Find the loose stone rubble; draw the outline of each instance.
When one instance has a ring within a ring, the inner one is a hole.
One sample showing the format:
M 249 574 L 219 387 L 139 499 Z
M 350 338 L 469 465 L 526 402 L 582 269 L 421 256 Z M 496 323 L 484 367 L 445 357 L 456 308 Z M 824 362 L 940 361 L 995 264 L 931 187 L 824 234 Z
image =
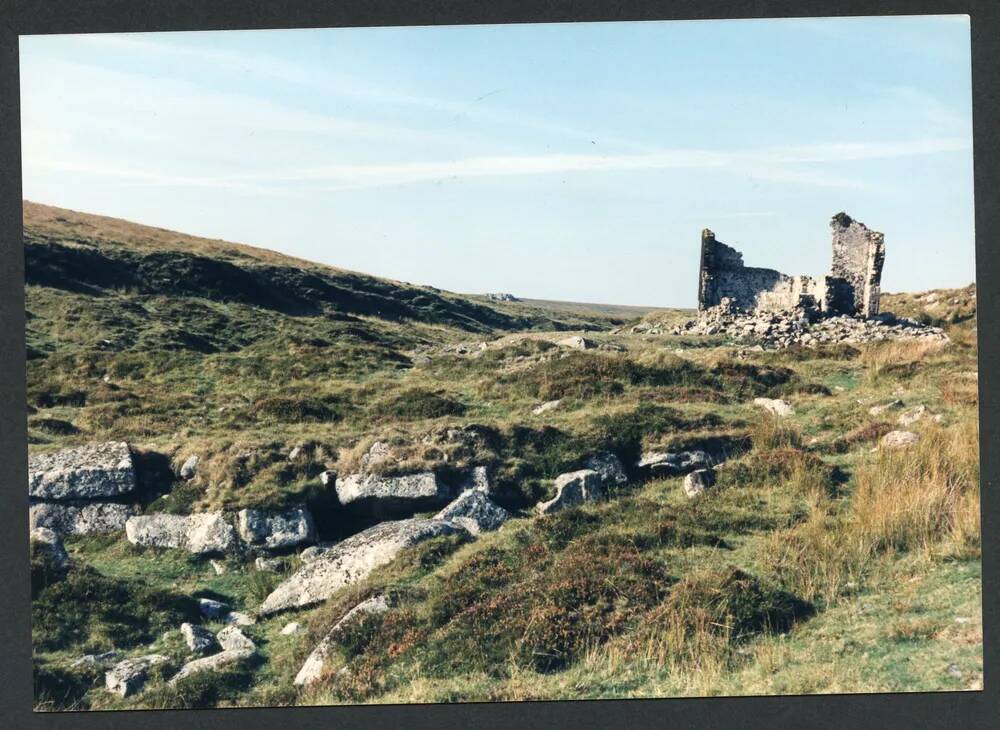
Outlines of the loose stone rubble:
M 183 623 L 181 626 L 181 632 L 186 644 L 191 651 L 198 654 L 205 654 L 216 645 L 216 640 L 213 634 L 208 630 L 200 626 L 194 625 L 190 623 Z
M 692 451 L 670 452 L 652 451 L 644 452 L 636 465 L 637 469 L 643 470 L 655 476 L 672 476 L 686 474 L 696 469 L 703 468 L 710 465 L 710 457 L 706 452 L 699 450 L 690 450 Z
M 715 484 L 715 472 L 711 469 L 698 469 L 688 474 L 685 478 L 683 484 L 683 490 L 688 497 L 692 498 L 702 493 Z

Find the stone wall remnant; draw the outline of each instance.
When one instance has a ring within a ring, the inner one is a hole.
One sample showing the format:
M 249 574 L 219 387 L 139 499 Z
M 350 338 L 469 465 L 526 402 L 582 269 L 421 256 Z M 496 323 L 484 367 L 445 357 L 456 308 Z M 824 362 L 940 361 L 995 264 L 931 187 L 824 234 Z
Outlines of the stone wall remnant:
M 698 309 L 705 310 L 725 304 L 744 311 L 783 311 L 798 309 L 829 315 L 848 315 L 869 318 L 878 315 L 881 271 L 884 260 L 884 235 L 871 230 L 845 213 L 838 213 L 831 219 L 833 259 L 830 273 L 821 277 L 798 275 L 791 276 L 772 269 L 745 266 L 740 251 L 717 240 L 714 233 L 706 228 L 702 232 L 699 274 Z

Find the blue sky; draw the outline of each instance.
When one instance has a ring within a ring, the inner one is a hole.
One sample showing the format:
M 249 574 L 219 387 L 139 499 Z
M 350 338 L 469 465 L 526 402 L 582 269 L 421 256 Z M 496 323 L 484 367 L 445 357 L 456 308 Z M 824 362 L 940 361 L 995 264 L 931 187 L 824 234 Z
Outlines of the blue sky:
M 345 268 L 463 292 L 507 291 L 525 297 L 662 306 L 694 305 L 700 232 L 706 226 L 743 251 L 746 263 L 817 275 L 829 267 L 829 217 L 841 209 L 886 234 L 885 291 L 965 285 L 974 279 L 971 94 L 968 17 L 926 17 L 567 24 L 40 36 L 21 37 L 22 158 L 25 199 L 266 247 Z

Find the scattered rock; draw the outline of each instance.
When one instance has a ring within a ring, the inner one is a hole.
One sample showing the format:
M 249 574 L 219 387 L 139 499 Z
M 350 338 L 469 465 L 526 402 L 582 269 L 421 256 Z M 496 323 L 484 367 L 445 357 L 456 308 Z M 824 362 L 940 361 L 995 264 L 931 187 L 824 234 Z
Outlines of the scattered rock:
M 791 404 L 786 401 L 779 399 L 773 399 L 758 397 L 753 400 L 753 404 L 765 410 L 778 417 L 785 417 L 793 415 L 795 411 Z
M 200 460 L 197 455 L 192 455 L 186 459 L 180 468 L 179 473 L 180 477 L 185 480 L 191 480 L 196 476 L 198 464 Z
M 557 408 L 562 401 L 558 399 L 543 403 L 531 410 L 533 415 L 540 415 Z
M 950 663 L 947 668 L 946 671 L 948 675 L 955 678 L 960 679 L 962 678 L 962 673 L 960 667 L 954 663 Z
M 333 486 L 336 482 L 336 472 L 329 470 L 324 470 L 319 476 L 320 481 L 323 486 Z
M 304 453 L 304 449 L 300 446 L 296 446 L 291 449 L 288 455 L 288 461 L 296 461 Z
M 589 457 L 584 463 L 584 468 L 597 472 L 606 488 L 621 486 L 628 482 L 628 477 L 622 464 L 616 455 L 609 452 L 605 452 Z
M 135 514 L 133 508 L 127 505 L 108 502 L 96 502 L 79 505 L 47 502 L 41 502 L 30 505 L 29 518 L 31 527 L 45 527 L 61 534 L 70 535 L 105 534 L 124 530 L 126 521 Z
M 676 452 L 662 452 L 654 451 L 644 452 L 637 464 L 637 468 L 649 471 L 657 476 L 673 476 L 685 474 L 697 469 L 706 467 L 710 465 L 710 457 L 706 452 L 699 450 Z
M 270 559 L 262 557 L 257 557 L 255 561 L 255 567 L 258 571 L 269 572 L 278 572 L 284 568 L 284 561 L 280 559 Z
M 500 302 L 516 302 L 520 300 L 510 293 L 502 292 L 496 293 L 487 293 L 484 295 L 488 300 Z
M 370 514 L 376 517 L 408 516 L 417 512 L 446 505 L 451 496 L 451 490 L 439 480 L 432 471 L 401 476 L 383 476 L 359 473 L 350 475 L 336 483 L 336 491 L 341 505 L 355 512 Z
M 462 492 L 470 490 L 480 491 L 489 494 L 492 492 L 492 486 L 486 466 L 475 466 L 463 484 L 461 490 Z
M 251 616 L 243 612 L 237 611 L 230 611 L 223 616 L 223 621 L 228 624 L 232 624 L 238 626 L 247 626 L 255 624 L 256 620 Z
M 881 447 L 887 449 L 901 449 L 906 448 L 915 444 L 919 441 L 919 437 L 916 433 L 908 431 L 900 431 L 891 431 L 883 436 L 881 440 Z
M 205 654 L 216 645 L 216 639 L 210 631 L 200 626 L 194 625 L 190 623 L 183 623 L 180 630 L 187 646 L 193 652 L 199 654 Z
M 106 689 L 122 697 L 126 697 L 136 693 L 141 689 L 147 680 L 149 671 L 152 667 L 169 662 L 168 657 L 157 654 L 152 654 L 144 656 L 121 661 L 105 674 Z
M 315 528 L 312 516 L 308 509 L 300 505 L 280 512 L 267 512 L 255 509 L 244 509 L 239 512 L 237 518 L 237 528 L 240 538 L 250 545 L 262 546 L 268 549 L 281 549 L 315 541 Z
M 255 651 L 231 650 L 225 650 L 216 654 L 188 662 L 181 668 L 179 672 L 170 679 L 169 683 L 172 687 L 179 682 L 191 676 L 202 672 L 213 671 L 249 658 L 254 655 Z
M 688 497 L 692 498 L 702 493 L 715 484 L 715 472 L 711 469 L 698 469 L 688 474 L 685 478 L 683 484 L 683 490 Z
M 246 636 L 240 629 L 235 626 L 227 626 L 216 634 L 216 639 L 223 650 L 228 651 L 236 650 L 251 653 L 257 650 L 253 641 Z
M 498 529 L 510 516 L 509 512 L 496 504 L 481 490 L 472 489 L 464 492 L 436 515 L 434 519 L 451 521 L 460 525 L 473 535 L 478 534 L 483 531 L 492 531 Z
M 288 635 L 292 635 L 299 632 L 301 628 L 301 622 L 293 621 L 288 623 L 281 629 L 279 633 L 286 636 Z
M 441 520 L 411 518 L 406 520 L 380 523 L 329 548 L 309 561 L 268 595 L 258 611 L 259 615 L 264 616 L 288 609 L 311 605 L 325 600 L 341 588 L 364 579 L 374 570 L 389 563 L 403 550 L 431 538 L 460 532 L 464 529 L 453 523 Z
M 216 575 L 222 575 L 226 573 L 226 568 L 221 562 L 214 560 L 210 560 L 209 562 Z
M 899 415 L 897 422 L 900 425 L 906 427 L 910 426 L 922 419 L 927 413 L 927 409 L 925 405 L 920 405 L 906 411 Z
M 131 452 L 126 442 L 108 442 L 66 449 L 52 453 L 34 455 L 29 458 L 28 489 L 29 496 L 37 499 L 58 500 L 91 499 L 114 497 L 134 491 L 136 484 L 136 475 Z
M 390 602 L 385 595 L 378 595 L 364 601 L 350 609 L 332 628 L 313 650 L 294 679 L 294 684 L 298 686 L 307 686 L 319 678 L 340 634 L 351 623 L 366 614 L 374 614 L 383 613 L 390 608 Z
M 198 598 L 199 608 L 202 615 L 210 619 L 220 618 L 226 614 L 229 610 L 227 605 L 213 599 L 203 598 Z
M 75 668 L 84 666 L 97 668 L 98 667 L 106 669 L 120 656 L 121 652 L 114 650 L 110 650 L 100 654 L 90 654 L 80 657 L 71 663 L 71 667 Z
M 59 568 L 63 568 L 69 565 L 69 558 L 61 539 L 56 532 L 48 528 L 42 527 L 31 529 L 30 536 L 30 541 L 36 550 L 49 555 L 54 565 Z
M 537 503 L 536 510 L 541 514 L 550 514 L 566 508 L 579 505 L 585 502 L 603 500 L 606 495 L 603 480 L 598 472 L 591 469 L 584 469 L 560 475 L 555 481 L 556 494 L 554 498 L 546 502 Z
M 375 441 L 368 450 L 360 459 L 360 468 L 362 472 L 366 472 L 374 465 L 388 459 L 391 455 L 391 447 L 387 442 L 379 441 Z
M 596 348 L 595 343 L 581 336 L 575 335 L 560 340 L 555 344 L 566 347 L 583 350 Z
M 868 410 L 869 415 L 874 416 L 878 416 L 889 410 L 892 410 L 900 408 L 904 405 L 902 401 L 897 399 L 885 404 L 873 406 Z
M 233 547 L 236 539 L 235 529 L 224 519 L 222 512 L 211 512 L 188 515 L 159 514 L 146 516 L 135 516 L 128 519 L 125 526 L 127 539 L 133 544 L 153 547 L 183 549 L 195 554 L 223 553 Z

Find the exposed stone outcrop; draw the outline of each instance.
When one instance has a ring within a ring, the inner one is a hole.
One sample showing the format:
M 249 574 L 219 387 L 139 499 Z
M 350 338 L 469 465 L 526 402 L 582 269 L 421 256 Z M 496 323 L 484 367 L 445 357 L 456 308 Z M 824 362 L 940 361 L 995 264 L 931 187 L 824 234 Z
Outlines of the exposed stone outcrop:
M 386 595 L 377 595 L 363 601 L 348 611 L 332 628 L 317 645 L 307 658 L 294 680 L 294 684 L 298 686 L 307 686 L 320 678 L 327 662 L 334 650 L 336 641 L 345 628 L 365 615 L 384 613 L 391 607 L 391 603 Z
M 31 527 L 47 527 L 61 534 L 70 535 L 105 534 L 124 530 L 126 521 L 134 514 L 134 509 L 127 505 L 110 502 L 97 502 L 81 504 L 70 504 L 50 502 L 33 503 L 29 509 L 29 518 Z
M 364 579 L 374 570 L 392 561 L 402 550 L 432 538 L 464 531 L 462 527 L 449 521 L 413 518 L 405 520 L 380 523 L 331 547 L 310 560 L 266 597 L 258 611 L 259 615 L 266 616 L 283 610 L 311 605 L 325 600 L 345 586 Z
M 256 509 L 242 509 L 237 516 L 237 528 L 240 538 L 249 545 L 263 547 L 269 549 L 283 549 L 315 541 L 316 535 L 312 515 L 303 505 L 275 513 Z
M 254 655 L 255 651 L 233 649 L 222 651 L 213 655 L 193 660 L 183 665 L 179 671 L 168 681 L 172 687 L 181 681 L 199 673 L 218 670 L 225 667 L 248 659 Z
M 446 505 L 452 495 L 452 490 L 440 481 L 432 471 L 400 476 L 383 476 L 375 474 L 357 473 L 338 480 L 335 487 L 340 504 L 354 512 L 373 515 L 377 518 L 408 516 L 417 512 Z
M 606 496 L 606 492 L 603 479 L 599 473 L 591 469 L 584 469 L 558 476 L 555 481 L 556 494 L 551 500 L 536 504 L 536 510 L 541 514 L 550 514 L 566 508 L 580 505 L 586 502 L 603 500 Z
M 108 690 L 122 697 L 127 697 L 139 691 L 147 681 L 150 669 L 158 665 L 168 662 L 169 658 L 163 655 L 155 654 L 149 654 L 141 657 L 123 660 L 117 664 L 105 674 L 105 683 Z
M 136 472 L 129 446 L 124 442 L 108 442 L 72 448 L 50 453 L 33 455 L 29 458 L 28 471 L 28 493 L 31 498 L 49 500 L 82 500 L 115 497 L 132 492 L 136 487 Z
M 180 477 L 185 480 L 191 480 L 196 474 L 198 465 L 200 460 L 197 455 L 192 455 L 186 459 L 180 468 L 179 473 Z
M 543 403 L 532 409 L 532 415 L 541 415 L 560 406 L 561 400 L 557 399 Z
M 452 521 L 460 525 L 472 534 L 478 534 L 483 531 L 492 531 L 498 529 L 510 516 L 509 512 L 493 502 L 483 490 L 471 489 L 464 492 L 436 515 L 435 519 Z
M 242 651 L 250 653 L 256 651 L 256 646 L 252 640 L 243 633 L 240 629 L 235 626 L 228 626 L 218 632 L 215 638 L 224 651 Z
M 592 341 L 578 335 L 573 335 L 559 340 L 556 344 L 565 347 L 582 350 L 595 348 L 596 346 Z
M 194 554 L 222 553 L 232 548 L 236 540 L 236 532 L 220 512 L 185 515 L 160 514 L 130 517 L 125 526 L 127 540 L 135 545 L 165 548 L 183 549 Z

